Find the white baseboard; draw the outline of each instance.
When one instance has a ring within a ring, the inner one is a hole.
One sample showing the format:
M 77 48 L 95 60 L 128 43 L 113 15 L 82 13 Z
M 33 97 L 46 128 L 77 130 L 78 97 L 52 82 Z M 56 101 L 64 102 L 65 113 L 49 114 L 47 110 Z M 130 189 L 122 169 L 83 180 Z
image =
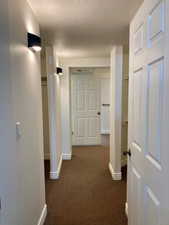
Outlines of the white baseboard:
M 120 172 L 115 172 L 110 162 L 109 165 L 109 169 L 113 180 L 121 180 L 122 178 L 121 170 Z
M 65 160 L 71 160 L 72 158 L 72 154 L 67 154 L 63 153 L 62 155 L 62 159 Z
M 37 225 L 43 225 L 45 221 L 47 214 L 47 205 L 45 204 L 39 219 Z
M 54 179 L 59 179 L 61 169 L 62 165 L 62 157 L 61 155 L 60 160 L 58 166 L 57 171 L 53 171 L 55 172 L 51 171 L 50 174 L 50 179 L 56 180 Z
M 125 211 L 127 218 L 128 216 L 128 203 L 126 201 L 125 206 Z

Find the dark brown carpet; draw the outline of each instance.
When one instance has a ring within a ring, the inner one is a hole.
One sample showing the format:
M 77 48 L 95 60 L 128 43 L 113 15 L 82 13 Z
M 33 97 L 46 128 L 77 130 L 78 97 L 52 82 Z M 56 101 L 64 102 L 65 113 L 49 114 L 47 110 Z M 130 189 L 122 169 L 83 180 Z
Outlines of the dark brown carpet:
M 73 156 L 72 161 L 64 161 L 62 167 L 60 179 L 56 181 L 52 181 L 46 178 L 46 194 L 48 209 L 48 213 L 45 225 L 127 225 L 127 220 L 124 212 L 126 195 L 126 180 L 125 169 L 124 172 L 124 177 L 122 181 L 113 181 L 108 170 L 109 154 L 108 149 L 101 147 L 73 147 Z M 46 175 L 49 171 L 49 162 L 46 162 Z

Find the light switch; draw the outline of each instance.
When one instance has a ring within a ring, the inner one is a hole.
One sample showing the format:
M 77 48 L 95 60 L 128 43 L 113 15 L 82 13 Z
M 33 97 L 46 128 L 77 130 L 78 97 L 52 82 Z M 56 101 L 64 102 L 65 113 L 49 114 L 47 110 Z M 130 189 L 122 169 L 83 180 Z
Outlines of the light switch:
M 21 123 L 20 122 L 16 122 L 16 137 L 19 138 L 21 137 Z

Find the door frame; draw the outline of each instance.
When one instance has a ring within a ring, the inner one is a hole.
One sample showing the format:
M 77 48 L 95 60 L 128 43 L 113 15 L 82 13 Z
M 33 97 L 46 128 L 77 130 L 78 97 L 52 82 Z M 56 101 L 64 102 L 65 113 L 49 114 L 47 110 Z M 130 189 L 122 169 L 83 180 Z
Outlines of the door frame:
M 73 147 L 72 140 L 72 104 L 71 89 L 72 91 L 71 82 L 71 69 L 74 68 L 82 68 L 80 67 L 86 68 L 90 68 L 88 69 L 93 68 L 110 68 L 110 64 L 109 66 L 100 65 L 102 66 L 95 66 L 89 65 L 91 66 L 84 65 L 86 66 L 81 66 L 75 65 L 77 66 L 69 66 L 69 80 L 70 96 L 70 115 L 69 113 L 70 119 L 70 133 L 71 147 L 70 145 L 71 151 L 71 156 L 72 154 L 72 145 Z M 66 156 L 65 158 L 63 154 L 63 159 L 67 158 L 66 159 L 68 158 Z M 101 132 L 100 134 L 100 140 L 101 138 Z M 111 72 L 110 75 L 111 77 Z M 101 122 L 101 119 L 100 120 Z
M 63 160 L 71 160 L 72 156 L 72 138 L 71 113 L 71 68 L 77 68 L 81 67 L 85 68 L 91 68 L 95 67 L 100 68 L 110 67 L 110 60 L 107 56 L 106 58 L 85 58 L 79 59 L 81 58 L 67 59 L 60 59 L 60 65 L 63 69 L 64 73 L 63 77 L 61 79 L 61 113 L 62 117 L 61 121 L 62 125 L 62 156 Z

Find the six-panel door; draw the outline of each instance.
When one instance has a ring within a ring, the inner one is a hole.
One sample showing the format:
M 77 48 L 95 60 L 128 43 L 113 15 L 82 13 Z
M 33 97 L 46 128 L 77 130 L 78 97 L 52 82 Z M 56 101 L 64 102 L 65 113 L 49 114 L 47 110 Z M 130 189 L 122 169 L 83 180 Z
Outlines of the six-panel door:
M 100 108 L 100 86 L 99 79 L 96 78 L 96 76 L 88 75 L 72 75 L 71 81 L 72 105 L 72 119 L 73 141 L 73 145 L 101 145 L 100 123 L 100 114 L 99 116 Z
M 169 63 L 169 22 L 168 18 L 169 12 L 169 2 L 162 0 L 145 0 L 142 6 L 133 20 L 130 29 L 130 94 L 129 105 L 130 109 L 129 122 L 129 146 L 132 154 L 129 160 L 128 173 L 128 193 L 129 215 L 129 225 L 169 225 L 169 168 L 168 164 L 169 156 L 169 135 L 167 138 L 169 126 Z

